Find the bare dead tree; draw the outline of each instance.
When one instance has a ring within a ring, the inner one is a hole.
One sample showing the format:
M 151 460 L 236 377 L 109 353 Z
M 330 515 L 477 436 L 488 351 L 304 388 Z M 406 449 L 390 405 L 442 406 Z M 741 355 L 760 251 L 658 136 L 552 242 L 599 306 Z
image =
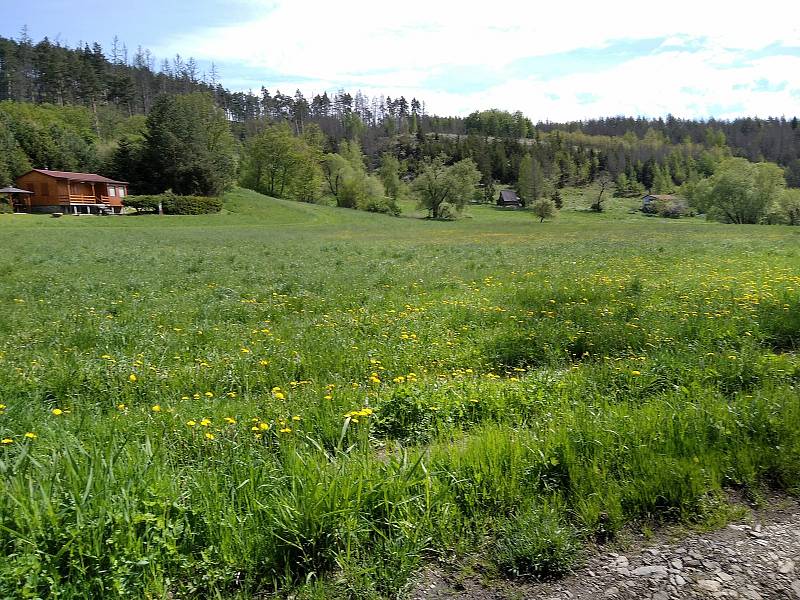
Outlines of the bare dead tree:
M 595 212 L 601 212 L 604 210 L 603 203 L 606 200 L 603 198 L 604 192 L 613 184 L 613 180 L 610 174 L 606 171 L 602 171 L 597 177 L 595 181 L 599 184 L 600 190 L 596 201 L 590 205 L 590 209 Z

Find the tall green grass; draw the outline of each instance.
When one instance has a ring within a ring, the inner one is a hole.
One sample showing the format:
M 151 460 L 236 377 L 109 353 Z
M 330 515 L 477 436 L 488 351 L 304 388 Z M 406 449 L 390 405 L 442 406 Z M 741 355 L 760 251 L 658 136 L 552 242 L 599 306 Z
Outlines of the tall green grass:
M 228 197 L 224 213 L 216 216 L 52 219 L 2 214 L 0 221 L 0 410 L 0 547 L 0 595 L 12 597 L 246 598 L 274 592 L 310 597 L 393 597 L 423 562 L 479 551 L 510 576 L 552 577 L 576 564 L 583 540 L 607 541 L 630 521 L 695 521 L 711 518 L 725 488 L 736 487 L 758 500 L 766 486 L 797 492 L 800 480 L 800 424 L 798 338 L 800 237 L 790 227 L 749 228 L 643 218 L 612 206 L 607 216 L 565 211 L 555 223 L 541 224 L 525 213 L 473 207 L 470 218 L 454 223 L 425 222 L 277 201 L 239 190 Z

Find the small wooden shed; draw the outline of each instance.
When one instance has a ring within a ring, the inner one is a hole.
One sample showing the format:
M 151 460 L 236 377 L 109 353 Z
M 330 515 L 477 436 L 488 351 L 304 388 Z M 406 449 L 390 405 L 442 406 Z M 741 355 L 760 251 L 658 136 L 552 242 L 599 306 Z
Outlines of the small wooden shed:
M 504 207 L 519 208 L 523 207 L 523 202 L 517 193 L 514 190 L 506 189 L 500 191 L 497 201 L 497 207 Z
M 0 188 L 0 197 L 5 197 L 13 212 L 29 212 L 30 204 L 30 197 L 34 194 L 30 191 L 10 186 L 8 187 Z

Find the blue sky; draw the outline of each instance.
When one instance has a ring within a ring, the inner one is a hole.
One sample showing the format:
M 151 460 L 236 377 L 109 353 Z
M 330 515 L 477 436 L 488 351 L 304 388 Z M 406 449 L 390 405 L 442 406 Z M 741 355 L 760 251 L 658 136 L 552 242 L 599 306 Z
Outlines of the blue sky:
M 557 3 L 514 0 L 494 0 L 491 4 L 449 0 L 407 0 L 400 5 L 372 0 L 221 0 L 116 2 L 110 1 L 0 0 L 0 34 L 16 37 L 24 24 L 35 41 L 46 35 L 73 46 L 79 41 L 99 41 L 108 49 L 115 34 L 132 50 L 141 45 L 150 48 L 160 60 L 174 55 L 195 56 L 205 68 L 214 60 L 227 88 L 258 90 L 261 86 L 291 94 L 298 88 L 307 94 L 339 89 L 424 99 L 429 113 L 460 114 L 491 107 L 522 111 L 535 120 L 560 120 L 624 114 L 636 115 L 732 118 L 741 115 L 800 115 L 800 32 L 793 3 L 765 0 L 746 12 L 728 2 L 675 0 L 656 15 L 636 0 L 608 0 L 604 3 L 564 0 Z
M 0 20 L 0 33 L 5 36 L 17 37 L 22 27 L 27 26 L 32 38 L 37 40 L 47 36 L 72 46 L 81 41 L 99 41 L 104 47 L 109 46 L 115 34 L 133 48 L 140 44 L 145 47 L 162 46 L 177 31 L 201 31 L 210 25 L 233 25 L 259 16 L 259 6 L 246 1 L 200 0 L 189 2 L 173 2 L 169 0 L 141 0 L 121 2 L 114 0 L 33 0 L 26 2 L 18 0 L 0 0 L 2 10 Z

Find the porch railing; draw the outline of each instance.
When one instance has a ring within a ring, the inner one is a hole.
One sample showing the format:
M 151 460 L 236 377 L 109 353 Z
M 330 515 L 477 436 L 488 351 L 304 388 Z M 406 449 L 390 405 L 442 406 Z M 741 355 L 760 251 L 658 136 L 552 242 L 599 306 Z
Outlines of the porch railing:
M 84 195 L 70 194 L 72 195 L 63 195 L 59 196 L 59 201 L 63 204 L 74 204 L 78 205 L 97 204 L 107 204 L 113 206 L 121 206 L 122 204 L 121 199 L 117 197 Z

